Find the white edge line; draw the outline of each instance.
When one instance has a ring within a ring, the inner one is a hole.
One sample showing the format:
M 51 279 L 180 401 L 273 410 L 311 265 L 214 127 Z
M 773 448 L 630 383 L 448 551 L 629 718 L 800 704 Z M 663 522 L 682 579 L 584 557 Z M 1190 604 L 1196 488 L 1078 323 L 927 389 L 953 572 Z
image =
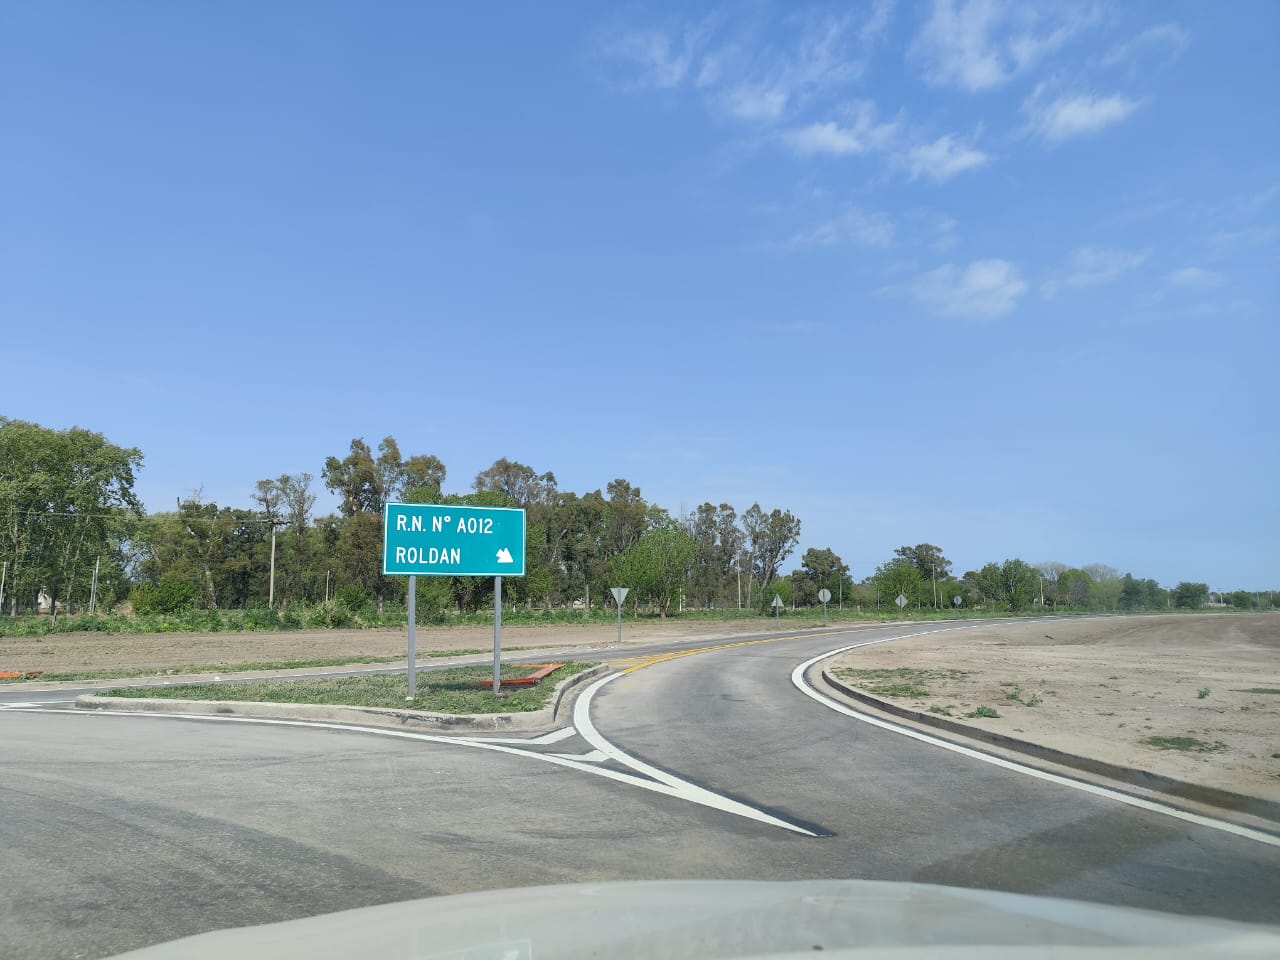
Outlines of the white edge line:
M 796 667 L 791 674 L 792 683 L 803 693 L 828 708 L 857 720 L 961 755 L 1042 780 L 1074 789 L 1096 796 L 1272 846 L 1280 847 L 1280 837 L 1233 823 L 1185 811 L 1136 796 L 1055 774 L 963 746 L 859 711 L 816 690 L 804 681 L 804 674 L 819 662 L 859 647 L 967 627 L 933 630 L 852 644 L 815 656 Z
M 652 780 L 598 766 L 599 761 L 585 762 L 562 755 L 533 752 L 483 739 L 444 736 L 334 722 L 194 714 L 64 709 L 53 710 L 23 709 L 14 712 L 85 716 L 111 716 L 154 719 L 177 719 L 297 727 L 359 733 L 441 744 L 471 747 L 540 760 L 559 766 L 594 775 L 784 829 L 807 836 L 817 837 L 812 831 L 772 816 L 764 812 L 666 774 L 659 780 Z M 637 771 L 648 766 L 635 760 Z M 622 674 L 612 674 L 603 680 L 614 679 Z M 608 759 L 615 754 L 602 751 Z M 626 755 L 614 749 L 622 758 Z
M 593 747 L 605 756 L 677 791 L 678 795 L 692 802 L 776 826 L 808 836 L 818 836 L 814 832 L 697 786 L 635 758 L 608 741 L 596 728 L 590 718 L 590 705 L 596 692 L 607 684 L 622 677 L 623 673 L 613 673 L 592 683 L 579 696 L 574 705 L 574 725 L 580 735 Z

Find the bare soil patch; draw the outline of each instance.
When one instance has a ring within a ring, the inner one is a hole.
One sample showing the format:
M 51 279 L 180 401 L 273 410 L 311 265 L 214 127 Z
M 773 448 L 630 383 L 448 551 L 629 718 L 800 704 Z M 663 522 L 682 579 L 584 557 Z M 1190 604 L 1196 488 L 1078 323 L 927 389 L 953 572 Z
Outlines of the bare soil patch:
M 179 667 L 350 658 L 352 663 L 363 657 L 406 657 L 406 628 L 270 632 L 138 634 L 60 634 L 31 638 L 0 638 L 0 671 L 43 671 L 48 674 L 123 670 L 118 676 L 142 675 Z M 503 626 L 503 650 L 572 647 L 608 647 L 617 645 L 617 626 L 551 624 L 544 626 Z M 689 638 L 717 638 L 770 628 L 762 622 L 743 621 L 667 623 L 623 620 L 623 645 Z M 493 627 L 418 627 L 416 641 L 419 656 L 455 650 L 492 650 Z
M 1280 801 L 1280 615 L 1223 615 L 1219 614 L 1036 622 L 963 629 L 863 648 L 844 655 L 833 666 L 849 683 L 913 709 L 936 713 L 1056 749 L 1191 782 Z M 996 710 L 1000 717 L 966 716 L 984 707 Z

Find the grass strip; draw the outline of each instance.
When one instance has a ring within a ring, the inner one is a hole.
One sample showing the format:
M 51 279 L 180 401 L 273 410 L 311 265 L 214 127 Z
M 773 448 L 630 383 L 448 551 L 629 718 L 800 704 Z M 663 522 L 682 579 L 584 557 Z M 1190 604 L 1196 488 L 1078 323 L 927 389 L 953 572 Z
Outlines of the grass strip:
M 310 678 L 294 680 L 266 680 L 238 683 L 186 684 L 154 688 L 119 688 L 106 691 L 106 696 L 189 700 L 318 704 L 410 709 L 453 714 L 476 714 L 534 712 L 545 706 L 559 681 L 596 665 L 592 663 L 569 662 L 535 686 L 512 688 L 495 697 L 490 689 L 476 687 L 474 683 L 492 680 L 492 667 L 462 667 L 418 673 L 416 698 L 406 702 L 407 680 L 405 673 L 343 678 Z M 532 671 L 528 665 L 507 664 L 502 667 L 503 678 L 525 677 Z
M 144 678 L 199 673 L 230 673 L 368 664 L 394 663 L 406 659 L 407 654 L 395 656 L 357 656 L 276 661 L 183 665 L 167 668 L 143 667 L 135 668 L 123 667 L 104 670 L 57 673 L 46 672 L 36 677 L 25 678 L 30 681 L 49 682 L 57 681 Z M 435 659 L 491 653 L 491 650 L 476 648 L 433 651 L 419 654 L 419 659 Z M 528 648 L 516 646 L 504 647 L 504 652 L 519 652 Z M 17 678 L 0 678 L 0 684 L 23 682 Z
M 1212 752 L 1225 749 L 1227 745 L 1221 741 L 1216 741 L 1211 744 L 1190 736 L 1151 736 L 1143 739 L 1142 743 L 1160 750 L 1174 750 L 1186 752 Z
M 967 676 L 971 672 L 951 669 L 937 669 L 933 670 L 907 667 L 875 669 L 864 669 L 843 667 L 833 670 L 835 677 L 851 681 L 874 695 L 899 698 L 925 698 L 933 695 L 924 684 L 933 681 L 959 680 Z

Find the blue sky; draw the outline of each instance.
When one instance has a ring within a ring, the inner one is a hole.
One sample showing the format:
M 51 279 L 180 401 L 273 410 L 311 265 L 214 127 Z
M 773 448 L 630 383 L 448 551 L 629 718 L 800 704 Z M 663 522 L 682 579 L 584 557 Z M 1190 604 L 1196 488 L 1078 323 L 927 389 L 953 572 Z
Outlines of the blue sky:
M 458 492 L 499 456 L 521 460 L 581 494 L 623 476 L 673 513 L 706 500 L 789 509 L 803 520 L 802 546 L 833 547 L 861 578 L 902 543 L 937 542 L 961 571 L 991 560 L 1101 562 L 1165 583 L 1204 579 L 1215 589 L 1280 587 L 1276 360 L 1280 265 L 1280 139 L 1275 107 L 1280 6 L 1270 3 L 1029 4 L 1025 2 L 634 4 L 39 3 L 0 7 L 0 322 L 6 347 L 0 413 L 58 428 L 80 424 L 145 453 L 137 489 L 149 509 L 167 509 L 197 488 L 217 503 L 246 506 L 257 479 L 320 469 L 355 437 L 396 436 L 404 453 L 440 456 Z

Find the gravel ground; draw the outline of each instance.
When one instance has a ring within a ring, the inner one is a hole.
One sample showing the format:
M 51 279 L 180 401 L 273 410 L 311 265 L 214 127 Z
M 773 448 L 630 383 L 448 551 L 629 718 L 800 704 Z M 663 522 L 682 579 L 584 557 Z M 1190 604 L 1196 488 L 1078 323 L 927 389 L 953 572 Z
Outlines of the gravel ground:
M 863 648 L 842 656 L 834 669 L 927 671 L 879 677 L 863 673 L 846 676 L 845 680 L 867 690 L 915 678 L 916 695 L 903 690 L 888 700 L 923 711 L 947 711 L 957 719 L 983 705 L 996 709 L 1000 718 L 969 718 L 965 722 L 1051 747 L 1184 780 L 1280 801 L 1280 615 L 1218 615 L 1027 622 L 948 632 Z M 1144 741 L 1151 738 L 1190 738 L 1204 746 L 1163 750 Z

